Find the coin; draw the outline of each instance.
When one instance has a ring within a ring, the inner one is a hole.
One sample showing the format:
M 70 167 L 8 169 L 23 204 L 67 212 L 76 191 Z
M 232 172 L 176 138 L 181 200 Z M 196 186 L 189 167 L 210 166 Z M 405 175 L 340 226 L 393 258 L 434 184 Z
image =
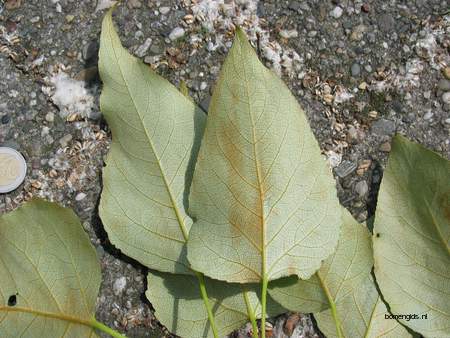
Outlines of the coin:
M 11 148 L 5 147 L 0 147 L 0 193 L 6 193 L 14 190 L 21 185 L 24 180 L 26 175 L 27 167 L 24 157 L 17 151 Z

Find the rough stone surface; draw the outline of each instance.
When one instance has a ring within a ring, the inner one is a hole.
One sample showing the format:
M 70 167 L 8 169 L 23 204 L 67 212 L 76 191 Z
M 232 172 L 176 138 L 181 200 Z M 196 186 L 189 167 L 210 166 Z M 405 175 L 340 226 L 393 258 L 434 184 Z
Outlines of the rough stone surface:
M 115 19 L 124 45 L 174 84 L 185 81 L 194 100 L 206 109 L 209 103 L 212 88 L 231 42 L 233 23 L 246 30 L 264 62 L 282 77 L 302 105 L 323 152 L 333 164 L 340 201 L 361 222 L 374 215 L 377 192 L 388 155 L 387 146 L 396 131 L 449 158 L 450 105 L 446 80 L 450 78 L 450 21 L 447 1 L 438 0 L 405 2 L 398 0 L 347 1 L 209 0 L 210 4 L 225 3 L 227 9 L 217 12 L 204 10 L 205 1 L 169 0 L 147 1 L 132 0 L 117 8 Z M 97 207 L 101 186 L 101 171 L 111 138 L 108 127 L 100 117 L 98 103 L 100 82 L 97 71 L 97 50 L 102 16 L 111 4 L 111 0 L 57 1 L 7 1 L 0 12 L 0 146 L 10 146 L 21 151 L 27 159 L 29 171 L 25 183 L 16 191 L 0 196 L 0 214 L 9 211 L 33 196 L 40 196 L 75 209 L 98 252 L 101 261 L 103 280 L 97 304 L 97 319 L 131 337 L 171 337 L 158 322 L 149 302 L 144 297 L 146 268 L 124 256 L 110 244 L 98 216 Z M 308 337 L 318 337 L 309 315 L 288 314 L 272 319 L 274 337 Z M 52 101 L 55 89 L 52 80 L 57 74 L 66 74 L 69 78 L 84 82 L 85 91 L 79 96 L 80 102 L 71 102 L 64 115 Z M 113 283 L 122 278 L 127 282 L 125 288 L 116 295 Z M 88 112 L 76 111 L 84 99 L 90 102 Z M 249 332 L 247 326 L 233 335 L 244 338 Z M 360 65 L 359 76 L 352 76 L 352 64 Z M 175 40 L 173 33 L 176 27 L 184 30 Z M 293 32 L 288 39 L 280 36 L 280 31 Z

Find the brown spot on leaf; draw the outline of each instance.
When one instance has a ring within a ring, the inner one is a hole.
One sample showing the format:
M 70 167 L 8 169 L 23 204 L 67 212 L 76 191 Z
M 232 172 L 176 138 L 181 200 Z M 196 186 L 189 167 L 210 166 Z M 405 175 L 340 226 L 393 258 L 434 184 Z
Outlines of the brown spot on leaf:
M 446 220 L 450 222 L 450 191 L 447 192 L 443 194 L 442 194 L 439 200 L 439 204 L 442 209 L 443 214 L 446 219 Z

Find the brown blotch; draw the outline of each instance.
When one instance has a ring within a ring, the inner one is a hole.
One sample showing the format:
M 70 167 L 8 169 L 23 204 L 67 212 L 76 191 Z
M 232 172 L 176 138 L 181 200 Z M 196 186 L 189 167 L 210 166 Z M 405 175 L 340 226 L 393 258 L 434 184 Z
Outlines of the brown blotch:
M 446 220 L 450 221 L 450 191 L 447 192 L 442 194 L 439 199 L 439 204 L 442 210 L 442 212 Z

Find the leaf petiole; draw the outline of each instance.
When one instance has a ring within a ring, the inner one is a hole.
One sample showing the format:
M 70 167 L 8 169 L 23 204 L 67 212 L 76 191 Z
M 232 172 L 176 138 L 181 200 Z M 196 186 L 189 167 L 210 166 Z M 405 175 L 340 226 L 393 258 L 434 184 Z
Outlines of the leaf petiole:
M 259 332 L 258 328 L 254 311 L 250 303 L 248 296 L 247 291 L 243 290 L 243 295 L 247 310 L 248 316 L 249 319 L 252 325 L 252 334 L 253 338 L 257 338 L 259 337 L 258 332 Z
M 265 328 L 266 318 L 266 302 L 267 296 L 268 278 L 267 274 L 264 274 L 262 281 L 261 301 L 262 308 L 261 321 L 261 338 L 265 338 L 265 334 L 266 332 Z
M 200 291 L 208 316 L 209 322 L 211 326 L 211 329 L 215 338 L 218 338 L 218 331 L 215 322 L 214 316 L 209 302 L 209 298 L 207 294 L 204 278 L 204 276 L 202 273 L 195 271 L 195 273 L 197 277 L 199 282 Z
M 94 328 L 104 332 L 115 338 L 126 338 L 126 336 L 114 330 L 93 318 L 90 322 L 90 326 L 91 326 Z
M 331 312 L 335 323 L 337 336 L 340 338 L 344 338 L 342 332 L 340 320 L 337 312 L 336 305 L 328 287 L 323 280 L 322 276 L 320 274 L 317 270 L 316 274 L 325 293 L 329 303 Z

